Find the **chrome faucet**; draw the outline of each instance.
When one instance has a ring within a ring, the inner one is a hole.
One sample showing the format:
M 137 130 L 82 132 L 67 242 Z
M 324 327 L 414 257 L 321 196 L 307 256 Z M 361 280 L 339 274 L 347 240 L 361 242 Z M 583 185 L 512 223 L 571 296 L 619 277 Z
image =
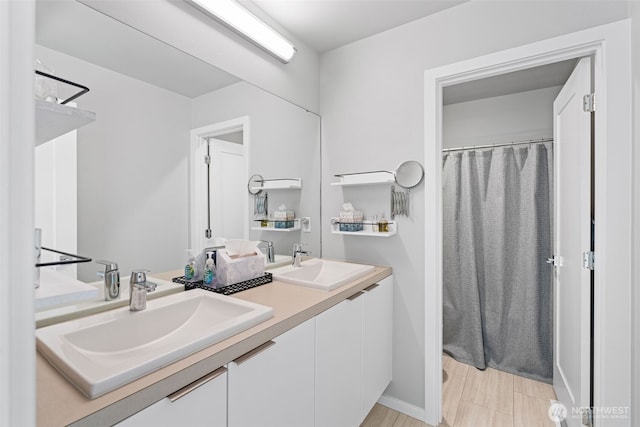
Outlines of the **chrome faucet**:
M 105 266 L 105 272 L 99 271 L 98 270 L 97 275 L 104 279 L 104 297 L 105 301 L 110 301 L 119 298 L 120 294 L 120 277 L 117 263 L 111 261 L 97 260 L 96 263 L 101 264 Z
M 156 290 L 157 284 L 146 280 L 146 274 L 149 270 L 140 269 L 138 270 L 133 270 L 130 277 L 129 302 L 130 311 L 141 311 L 146 309 L 147 293 Z
M 292 258 L 293 256 L 292 265 L 295 267 L 301 267 L 301 261 L 302 255 L 311 255 L 311 251 L 303 251 L 302 248 L 302 244 L 300 243 L 294 243 L 293 248 L 293 253 Z
M 258 245 L 259 246 L 263 243 L 267 245 L 266 248 L 266 252 L 265 252 L 268 264 L 269 263 L 274 263 L 275 261 L 274 246 L 272 241 L 266 241 L 262 240 Z

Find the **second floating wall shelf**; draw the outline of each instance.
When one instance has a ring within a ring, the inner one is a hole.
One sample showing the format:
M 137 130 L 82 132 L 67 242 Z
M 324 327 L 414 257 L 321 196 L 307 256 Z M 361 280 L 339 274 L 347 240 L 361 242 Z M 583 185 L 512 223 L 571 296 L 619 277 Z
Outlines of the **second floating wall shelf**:
M 302 189 L 302 178 L 283 178 L 281 179 L 269 179 L 255 180 L 254 182 L 263 184 L 258 186 L 254 185 L 250 186 L 252 191 L 270 190 L 287 189 Z
M 361 223 L 363 227 L 362 231 L 340 231 L 340 223 L 338 218 L 332 218 L 331 223 L 332 231 L 331 229 L 332 234 L 337 234 L 357 236 L 385 237 L 394 236 L 397 232 L 397 221 L 387 221 L 388 231 L 386 232 L 374 231 L 374 221 L 366 220 Z
M 371 171 L 369 172 L 347 173 L 333 175 L 339 180 L 330 184 L 333 186 L 354 186 L 365 185 L 388 184 L 395 183 L 395 177 L 393 171 Z

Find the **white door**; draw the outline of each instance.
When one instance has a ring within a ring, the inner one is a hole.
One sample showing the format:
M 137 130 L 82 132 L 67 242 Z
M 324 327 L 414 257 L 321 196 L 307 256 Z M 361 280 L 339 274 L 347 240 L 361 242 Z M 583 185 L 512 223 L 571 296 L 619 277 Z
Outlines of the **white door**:
M 78 253 L 77 246 L 77 132 L 73 131 L 34 148 L 34 167 L 35 171 L 34 184 L 35 195 L 34 199 L 35 227 L 42 229 L 42 246 L 75 254 Z M 77 264 L 69 264 L 56 267 L 60 273 L 74 279 L 77 277 Z M 54 261 L 59 259 L 57 254 L 47 253 L 43 255 L 42 261 Z
M 211 224 L 214 236 L 228 238 L 248 238 L 247 193 L 246 185 L 247 181 L 247 169 L 243 145 L 217 139 L 209 138 L 211 161 L 210 186 L 211 190 Z
M 583 110 L 583 95 L 591 93 L 591 62 L 588 57 L 580 60 L 572 74 L 554 102 L 554 114 L 555 226 L 554 297 L 555 301 L 554 320 L 554 387 L 559 400 L 566 409 L 567 426 L 581 425 L 580 408 L 590 408 L 591 282 L 591 272 L 583 266 L 583 253 L 591 249 L 591 114 Z

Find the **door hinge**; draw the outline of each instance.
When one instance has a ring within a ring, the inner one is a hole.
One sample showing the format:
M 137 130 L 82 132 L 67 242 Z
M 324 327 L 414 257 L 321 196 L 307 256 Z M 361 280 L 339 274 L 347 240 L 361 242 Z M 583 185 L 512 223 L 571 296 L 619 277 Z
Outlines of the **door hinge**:
M 585 112 L 595 112 L 596 108 L 595 93 L 591 93 L 583 96 L 583 108 Z
M 594 270 L 594 252 L 592 251 L 586 251 L 588 252 L 583 252 L 583 266 L 585 269 Z
M 209 155 L 205 155 L 204 158 L 204 163 L 207 165 L 209 165 L 211 160 L 211 156 Z
M 593 427 L 593 412 L 592 408 L 583 408 L 582 411 L 582 425 L 589 427 Z

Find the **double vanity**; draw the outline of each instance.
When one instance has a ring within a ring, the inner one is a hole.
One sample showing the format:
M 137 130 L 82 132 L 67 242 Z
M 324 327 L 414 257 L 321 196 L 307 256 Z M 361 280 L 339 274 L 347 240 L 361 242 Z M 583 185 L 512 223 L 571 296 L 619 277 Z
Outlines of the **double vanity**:
M 300 267 L 286 266 L 272 270 L 273 282 L 229 296 L 223 296 L 199 289 L 171 294 L 149 301 L 146 311 L 135 312 L 123 307 L 37 329 L 37 425 L 121 425 L 310 426 L 359 425 L 391 381 L 392 320 L 393 296 L 391 268 L 308 258 Z M 169 281 L 181 273 L 176 271 L 152 276 L 159 281 Z

